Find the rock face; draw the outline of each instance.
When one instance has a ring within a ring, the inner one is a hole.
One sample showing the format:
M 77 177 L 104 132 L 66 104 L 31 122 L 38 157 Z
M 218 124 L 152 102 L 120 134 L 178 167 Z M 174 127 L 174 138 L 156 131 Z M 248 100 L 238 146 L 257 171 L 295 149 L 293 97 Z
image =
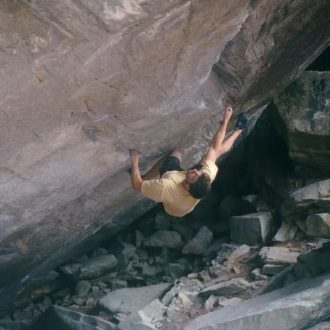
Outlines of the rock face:
M 330 72 L 309 72 L 307 71 L 274 99 L 275 104 L 283 121 L 285 128 L 287 144 L 290 156 L 293 161 L 311 167 L 330 170 L 330 105 L 329 101 L 330 95 Z
M 23 1 L 6 1 L 0 3 L 1 124 L 0 183 L 0 312 L 11 305 L 18 293 L 23 294 L 40 274 L 59 265 L 118 231 L 151 206 L 130 189 L 127 171 L 128 163 L 128 148 L 135 147 L 141 151 L 147 167 L 161 153 L 178 146 L 187 148 L 187 160 L 196 161 L 205 150 L 210 134 L 220 120 L 223 101 L 230 99 L 238 108 L 244 104 L 244 108 L 259 107 L 276 89 L 294 79 L 322 50 L 329 40 L 329 25 L 327 21 L 328 0 L 314 2 L 281 0 L 275 2 L 242 0 L 171 1 L 159 1 L 92 2 L 85 0 L 47 3 L 41 0 Z

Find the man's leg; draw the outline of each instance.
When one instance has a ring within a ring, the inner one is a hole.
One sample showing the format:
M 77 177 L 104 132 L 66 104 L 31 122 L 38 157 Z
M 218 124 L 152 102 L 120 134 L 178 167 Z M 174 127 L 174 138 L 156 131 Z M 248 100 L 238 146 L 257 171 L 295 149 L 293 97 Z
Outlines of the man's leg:
M 227 107 L 225 110 L 224 117 L 220 127 L 219 128 L 217 135 L 218 139 L 216 140 L 219 141 L 219 145 L 222 144 L 225 139 L 228 124 L 233 113 L 233 111 L 232 107 Z M 206 156 L 207 155 L 204 155 L 199 163 L 195 164 L 192 168 L 191 166 L 191 169 L 197 168 L 195 169 L 200 169 L 201 165 L 201 164 L 204 160 Z
M 235 130 L 230 136 L 226 138 L 222 144 L 221 150 L 221 154 L 220 156 L 228 152 L 233 146 L 233 145 L 242 132 L 244 130 Z
M 227 107 L 225 110 L 223 121 L 219 131 L 219 142 L 222 143 L 225 139 L 227 128 L 229 121 L 233 113 L 233 111 L 231 107 Z
M 159 179 L 160 177 L 160 173 L 159 171 L 168 157 L 172 156 L 178 158 L 181 162 L 181 153 L 177 150 L 175 150 L 170 153 L 164 156 L 156 162 L 148 172 L 144 175 L 142 177 L 143 180 L 150 180 Z

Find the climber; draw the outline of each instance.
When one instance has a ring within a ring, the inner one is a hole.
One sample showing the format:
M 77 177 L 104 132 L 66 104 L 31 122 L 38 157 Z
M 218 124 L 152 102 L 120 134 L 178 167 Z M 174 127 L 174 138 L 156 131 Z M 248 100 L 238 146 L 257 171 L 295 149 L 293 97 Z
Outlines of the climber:
M 131 184 L 136 191 L 140 192 L 146 197 L 157 202 L 162 202 L 167 213 L 176 217 L 182 217 L 192 211 L 202 198 L 206 197 L 211 188 L 211 184 L 217 174 L 218 168 L 216 164 L 216 160 L 231 149 L 234 143 L 247 125 L 248 120 L 245 114 L 241 113 L 238 118 L 234 131 L 226 138 L 226 132 L 228 123 L 232 115 L 233 111 L 231 107 L 226 107 L 223 123 L 219 127 L 212 140 L 206 154 L 202 159 L 201 163 L 188 170 L 183 170 L 180 165 L 181 159 L 181 154 L 177 149 L 158 161 L 144 176 L 141 176 L 139 168 L 139 154 L 137 150 L 133 149 L 130 150 L 131 166 Z

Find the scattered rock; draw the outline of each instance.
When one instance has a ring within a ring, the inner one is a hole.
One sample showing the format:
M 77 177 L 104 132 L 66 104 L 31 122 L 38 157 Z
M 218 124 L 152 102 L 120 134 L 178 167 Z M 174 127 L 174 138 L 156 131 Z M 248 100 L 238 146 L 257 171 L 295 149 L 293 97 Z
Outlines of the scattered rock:
M 212 241 L 213 239 L 213 233 L 205 226 L 204 226 L 200 228 L 200 229 L 191 241 L 187 243 L 184 247 L 182 251 L 183 254 L 187 254 L 202 255 L 206 252 L 208 247 Z
M 200 292 L 200 295 L 211 295 L 222 296 L 233 295 L 239 293 L 244 290 L 247 290 L 250 286 L 249 282 L 242 278 L 233 278 L 233 279 L 215 284 L 204 289 Z
M 178 278 L 184 275 L 186 271 L 186 266 L 178 263 L 169 263 L 166 268 L 166 273 L 169 275 L 174 279 Z
M 314 214 L 321 213 L 328 213 L 330 205 L 330 179 L 326 180 L 320 181 L 306 186 L 295 191 L 291 193 L 289 198 L 283 204 L 281 210 L 283 217 L 285 222 L 289 223 L 294 222 L 301 220 L 305 221 L 306 218 L 310 213 L 312 209 Z
M 204 308 L 206 312 L 208 312 L 212 311 L 214 308 L 218 306 L 218 297 L 216 297 L 213 295 L 212 295 L 205 301 Z
M 236 273 L 240 273 L 241 271 L 241 263 L 245 261 L 245 260 L 249 260 L 249 258 L 251 254 L 251 248 L 247 245 L 244 244 L 237 248 L 228 256 L 228 260 L 226 265 L 227 271 L 231 271 L 232 270 Z
M 262 269 L 262 273 L 268 275 L 274 275 L 279 273 L 284 270 L 287 266 L 287 264 L 272 264 L 268 263 L 264 265 Z
M 257 268 L 253 270 L 251 274 L 254 280 L 268 280 L 268 276 L 267 276 L 263 274 L 268 274 L 266 273 L 262 274 L 260 269 L 258 268 Z
M 167 307 L 166 311 L 166 315 L 169 320 L 174 323 L 179 327 L 183 323 L 189 319 L 190 312 L 191 312 L 193 307 L 193 303 L 188 296 L 184 293 L 178 293 L 172 300 L 170 304 Z
M 273 239 L 276 242 L 287 242 L 293 240 L 294 237 L 297 231 L 297 226 L 283 222 L 281 226 L 277 232 Z
M 86 297 L 88 294 L 91 288 L 91 283 L 89 281 L 84 280 L 77 282 L 77 284 L 75 286 L 75 291 L 77 295 L 77 296 L 82 297 Z
M 152 235 L 147 238 L 144 239 L 144 245 L 148 247 L 163 247 L 177 249 L 181 248 L 183 244 L 181 237 L 181 236 L 178 232 L 172 231 L 163 230 L 159 230 Z
M 135 288 L 128 288 L 120 289 L 113 291 L 107 295 L 103 297 L 100 301 L 100 305 L 104 308 L 112 313 L 121 313 L 130 314 L 138 311 L 142 309 L 151 302 L 156 299 L 160 299 L 163 294 L 170 286 L 169 284 L 157 284 L 157 285 Z M 131 298 L 134 297 L 134 299 Z
M 286 265 L 288 264 L 297 262 L 297 259 L 300 254 L 299 252 L 295 252 L 286 247 L 276 246 L 272 247 L 264 247 L 260 250 L 259 254 L 261 257 L 264 263 L 271 264 L 275 264 Z
M 330 214 L 328 213 L 323 213 L 321 214 L 316 214 L 310 215 L 307 217 L 306 224 L 306 234 L 313 237 L 321 237 L 330 238 Z
M 216 258 L 212 260 L 212 263 L 214 266 L 221 265 L 226 261 L 233 251 L 235 251 L 238 247 L 237 245 L 227 244 L 223 244 L 221 247 L 220 251 L 218 251 Z M 249 247 L 246 248 L 250 249 Z
M 237 297 L 228 298 L 224 297 L 220 297 L 219 296 L 218 301 L 219 306 L 225 307 L 229 306 L 233 306 L 241 302 L 244 299 Z
M 118 329 L 123 330 L 146 330 L 159 329 L 163 327 L 167 322 L 164 316 L 164 307 L 160 300 L 155 299 L 141 309 L 133 313 L 128 317 L 118 324 Z
M 152 266 L 145 262 L 142 265 L 142 275 L 147 276 L 154 276 L 158 274 L 163 272 L 165 270 L 162 267 L 158 266 Z
M 107 254 L 109 255 L 103 255 L 90 259 L 84 263 L 81 264 L 80 270 L 79 279 L 91 279 L 99 277 L 111 271 L 117 264 L 117 260 L 115 256 L 111 254 Z
M 59 270 L 61 273 L 73 279 L 78 277 L 80 272 L 80 269 L 81 265 L 77 263 L 71 263 L 73 264 L 68 264 L 60 267 Z

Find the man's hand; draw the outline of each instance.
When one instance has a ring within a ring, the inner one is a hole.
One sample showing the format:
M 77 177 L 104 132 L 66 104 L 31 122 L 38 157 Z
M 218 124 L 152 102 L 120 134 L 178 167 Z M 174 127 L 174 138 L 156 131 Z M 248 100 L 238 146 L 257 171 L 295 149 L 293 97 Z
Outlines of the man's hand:
M 135 149 L 130 149 L 130 154 L 132 167 L 134 165 L 138 165 L 140 156 L 138 151 Z

